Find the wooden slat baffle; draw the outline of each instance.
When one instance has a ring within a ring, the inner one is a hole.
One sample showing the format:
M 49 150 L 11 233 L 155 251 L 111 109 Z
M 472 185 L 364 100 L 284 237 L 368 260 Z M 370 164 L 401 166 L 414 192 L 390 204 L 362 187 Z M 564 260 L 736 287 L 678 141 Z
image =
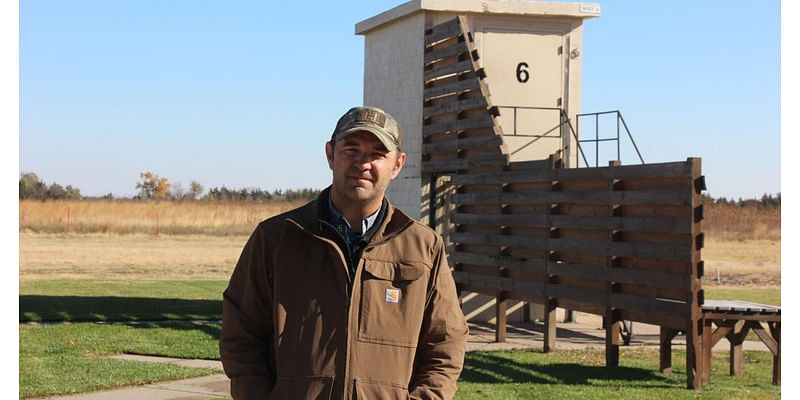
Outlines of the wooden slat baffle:
M 601 168 L 564 168 L 558 153 L 544 160 L 510 162 L 497 116 L 499 112 L 492 104 L 487 76 L 478 64 L 479 56 L 464 16 L 460 16 L 426 30 L 423 75 L 422 173 L 429 177 L 449 175 L 454 189 L 447 238 L 452 244 L 449 254 L 459 291 L 471 291 L 496 297 L 496 340 L 505 340 L 506 300 L 530 301 L 545 304 L 545 352 L 555 349 L 557 307 L 603 315 L 607 323 L 607 366 L 617 365 L 621 320 L 658 324 L 661 328 L 661 370 L 671 371 L 671 341 L 681 331 L 687 336 L 687 387 L 699 389 L 708 367 L 702 356 L 703 345 L 712 337 L 704 333 L 702 305 L 702 213 L 701 193 L 704 188 L 699 157 L 680 162 L 623 166 L 616 162 Z M 780 336 L 779 326 L 769 325 L 773 337 Z M 767 329 L 759 329 L 759 336 L 769 337 Z M 779 349 L 780 341 L 776 338 L 773 347 Z
M 464 17 L 460 16 L 426 30 L 425 38 L 424 67 L 423 149 L 422 174 L 438 174 L 455 173 L 488 166 L 501 170 L 508 164 L 508 158 L 501 136 L 501 131 L 496 119 L 497 109 L 492 106 L 488 86 L 484 83 L 485 73 L 477 64 L 478 54 Z

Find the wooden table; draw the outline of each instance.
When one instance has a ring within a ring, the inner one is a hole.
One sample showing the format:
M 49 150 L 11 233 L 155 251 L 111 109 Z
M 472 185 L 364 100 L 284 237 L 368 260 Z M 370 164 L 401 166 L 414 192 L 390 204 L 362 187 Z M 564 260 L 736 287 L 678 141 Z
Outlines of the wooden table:
M 780 331 L 781 307 L 733 300 L 705 300 L 702 306 L 703 334 L 703 361 L 702 376 L 703 382 L 710 382 L 711 350 L 718 341 L 725 337 L 730 343 L 730 376 L 742 376 L 743 349 L 742 344 L 749 331 L 753 330 L 773 355 L 773 384 L 780 385 Z M 767 330 L 762 323 L 766 324 Z

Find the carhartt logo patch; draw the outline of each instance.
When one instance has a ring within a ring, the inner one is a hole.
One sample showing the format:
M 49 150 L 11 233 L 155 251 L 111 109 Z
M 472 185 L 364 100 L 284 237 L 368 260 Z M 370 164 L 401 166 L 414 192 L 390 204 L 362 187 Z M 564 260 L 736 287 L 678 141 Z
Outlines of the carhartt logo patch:
M 386 302 L 389 303 L 399 303 L 400 293 L 399 289 L 387 288 L 385 294 Z

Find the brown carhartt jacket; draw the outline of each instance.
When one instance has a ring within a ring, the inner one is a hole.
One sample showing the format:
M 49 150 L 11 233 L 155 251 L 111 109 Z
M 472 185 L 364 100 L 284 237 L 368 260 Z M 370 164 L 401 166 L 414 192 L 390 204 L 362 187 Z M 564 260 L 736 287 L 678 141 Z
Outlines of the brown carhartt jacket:
M 392 206 L 362 254 L 353 279 L 349 277 L 345 257 L 337 244 L 322 233 L 321 204 L 319 197 L 315 202 L 262 222 L 247 241 L 224 296 L 222 331 L 220 341 L 221 361 L 230 380 L 233 399 L 450 399 L 456 391 L 456 381 L 462 369 L 468 330 L 459 302 L 441 237 L 429 228 L 411 219 Z

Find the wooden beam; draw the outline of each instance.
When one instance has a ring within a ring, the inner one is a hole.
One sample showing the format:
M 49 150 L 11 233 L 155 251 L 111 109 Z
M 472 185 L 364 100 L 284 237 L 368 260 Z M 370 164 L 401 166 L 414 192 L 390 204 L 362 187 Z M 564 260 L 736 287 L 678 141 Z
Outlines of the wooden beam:
M 458 194 L 454 196 L 454 202 L 458 204 L 553 204 L 557 203 L 589 205 L 673 205 L 684 206 L 691 205 L 690 195 L 672 190 L 631 190 L 618 192 L 600 191 L 593 192 L 587 191 L 580 191 L 508 193 L 478 193 Z
M 426 143 L 422 145 L 422 152 L 425 154 L 448 151 L 456 151 L 468 149 L 493 148 L 499 148 L 503 143 L 502 137 L 493 135 L 491 136 L 487 136 L 463 139 L 452 138 L 453 140 L 438 142 Z
M 552 174 L 552 179 L 561 181 L 574 180 L 601 180 L 616 179 L 649 178 L 657 179 L 662 178 L 691 177 L 691 169 L 686 162 L 675 162 L 671 163 L 659 163 L 640 165 L 588 168 L 563 168 L 555 169 Z M 462 175 L 454 178 L 453 182 L 457 184 L 474 183 L 484 183 L 488 184 L 496 183 L 531 182 L 545 181 L 551 178 L 543 169 L 537 174 L 526 171 Z M 511 163 L 512 171 L 516 163 Z
M 751 328 L 770 351 L 773 355 L 777 355 L 778 349 L 778 345 L 774 338 L 766 331 L 759 321 L 747 321 L 746 324 Z
M 518 258 L 507 256 L 467 253 L 456 250 L 450 253 L 450 262 L 496 267 L 498 268 L 502 267 L 522 270 L 528 272 L 545 273 L 545 262 L 542 260 Z
M 469 52 L 469 50 L 464 42 L 457 42 L 452 44 L 438 48 L 424 54 L 424 64 L 427 65 L 434 62 L 445 58 L 452 57 L 467 53 Z
M 434 43 L 459 35 L 461 31 L 460 21 L 458 17 L 452 19 L 434 26 L 429 29 L 425 35 L 425 46 L 429 46 Z
M 438 66 L 434 68 L 424 71 L 423 76 L 423 81 L 427 83 L 428 82 L 435 79 L 454 74 L 473 71 L 473 65 L 470 59 L 442 66 Z M 424 113 L 423 117 L 427 117 Z
M 427 118 L 438 115 L 450 113 L 456 113 L 478 109 L 488 109 L 488 105 L 486 99 L 481 96 L 479 97 L 473 97 L 457 101 L 434 105 L 423 108 L 423 118 Z
M 488 114 L 469 118 L 434 123 L 427 125 L 423 125 L 422 130 L 422 134 L 425 136 L 433 134 L 455 131 L 461 131 L 471 129 L 490 128 L 494 126 L 495 122 L 493 117 L 487 113 Z
M 481 81 L 476 78 L 460 80 L 445 84 L 437 85 L 429 88 L 425 88 L 423 92 L 423 97 L 425 101 L 438 97 L 460 93 L 480 89 L 481 87 Z
M 663 315 L 678 316 L 688 317 L 686 314 L 686 302 L 671 301 L 654 298 L 642 297 L 616 293 L 609 293 L 609 305 L 614 308 L 629 309 Z
M 537 250 L 566 251 L 579 251 L 584 254 L 603 256 L 642 257 L 666 260 L 686 261 L 689 256 L 689 250 L 682 246 L 677 245 L 627 242 L 609 242 L 598 240 L 582 240 L 560 239 L 493 234 L 473 233 L 454 233 L 449 236 L 451 241 L 457 243 L 505 246 L 515 246 L 528 249 Z
M 480 157 L 434 161 L 422 162 L 422 173 L 452 172 L 484 166 L 503 166 L 507 164 L 507 157 L 499 154 L 496 156 Z
M 605 229 L 623 231 L 681 233 L 689 233 L 691 222 L 684 218 L 672 217 L 623 217 L 553 215 L 547 218 L 545 214 L 472 214 L 458 213 L 453 215 L 453 222 L 459 224 L 491 224 L 509 226 L 530 226 L 541 227 L 550 226 L 558 228 Z

